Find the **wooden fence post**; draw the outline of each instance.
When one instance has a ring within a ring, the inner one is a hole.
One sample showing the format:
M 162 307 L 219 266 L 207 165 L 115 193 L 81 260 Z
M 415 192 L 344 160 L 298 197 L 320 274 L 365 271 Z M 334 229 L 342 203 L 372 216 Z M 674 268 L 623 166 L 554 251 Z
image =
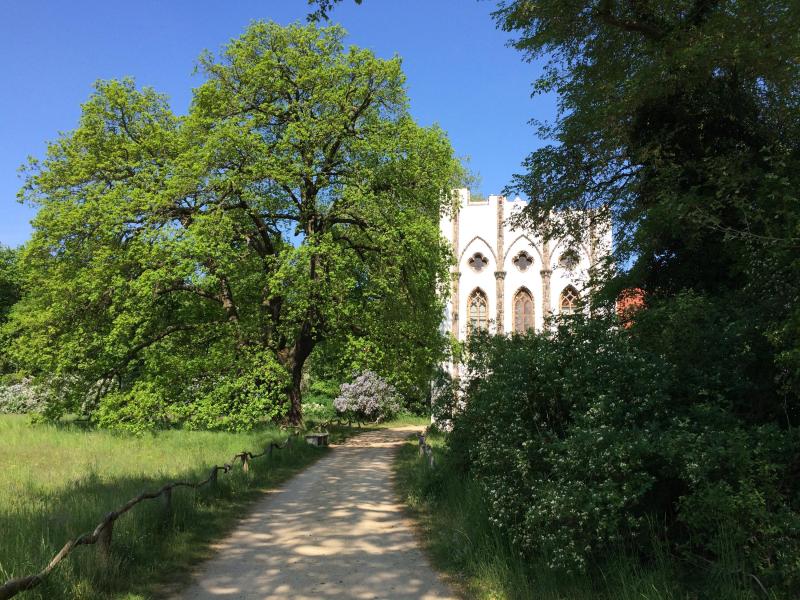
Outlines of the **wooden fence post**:
M 165 520 L 169 521 L 172 516 L 172 488 L 166 488 L 162 494 L 162 498 L 164 513 Z
M 217 479 L 218 467 L 214 466 L 211 471 L 209 478 L 209 483 L 213 485 L 217 484 Z
M 244 473 L 247 474 L 249 473 L 249 456 L 247 452 L 246 451 L 241 454 L 242 468 Z
M 111 514 L 108 514 L 106 523 L 100 531 L 97 539 L 101 561 L 102 561 L 105 567 L 110 563 L 111 557 L 111 545 L 112 541 L 114 520 L 110 518 Z

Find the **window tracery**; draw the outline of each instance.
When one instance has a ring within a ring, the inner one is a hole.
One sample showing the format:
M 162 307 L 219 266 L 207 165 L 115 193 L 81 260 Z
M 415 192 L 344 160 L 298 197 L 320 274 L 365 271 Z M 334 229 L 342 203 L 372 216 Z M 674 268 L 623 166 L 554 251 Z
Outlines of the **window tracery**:
M 488 330 L 488 300 L 486 295 L 480 288 L 476 288 L 470 295 L 468 299 L 468 315 L 469 319 L 468 323 L 470 331 L 475 329 Z
M 530 292 L 526 288 L 521 288 L 516 294 L 513 301 L 513 317 L 514 315 L 513 328 L 514 332 L 523 333 L 534 328 L 534 309 L 533 298 Z
M 533 259 L 527 252 L 523 250 L 518 253 L 514 258 L 512 262 L 518 270 L 523 272 L 527 270 L 533 263 Z
M 469 259 L 468 263 L 471 268 L 477 272 L 481 272 L 488 264 L 488 260 L 484 254 L 477 252 Z
M 569 315 L 578 313 L 579 307 L 578 308 L 580 298 L 579 294 L 575 287 L 571 285 L 565 287 L 560 296 L 560 313 Z

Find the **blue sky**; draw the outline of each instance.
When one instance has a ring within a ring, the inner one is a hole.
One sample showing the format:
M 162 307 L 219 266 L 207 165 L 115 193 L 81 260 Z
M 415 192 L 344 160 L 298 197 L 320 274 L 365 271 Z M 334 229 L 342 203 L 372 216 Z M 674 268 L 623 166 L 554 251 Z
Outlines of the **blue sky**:
M 0 243 L 15 247 L 29 238 L 34 210 L 15 201 L 21 182 L 17 169 L 29 155 L 43 157 L 47 141 L 76 126 L 82 102 L 86 100 L 95 80 L 133 76 L 139 85 L 149 85 L 170 97 L 173 111 L 184 115 L 190 102 L 192 88 L 200 84 L 200 76 L 192 74 L 197 57 L 204 48 L 216 51 L 226 42 L 241 33 L 252 19 L 273 20 L 283 24 L 304 20 L 308 10 L 306 0 L 138 0 L 134 3 L 103 0 L 29 0 L 3 3 L 0 24 L 0 49 L 2 80 L 0 91 Z M 480 190 L 486 194 L 500 192 L 529 152 L 540 145 L 528 120 L 553 118 L 555 107 L 554 98 L 530 98 L 531 83 L 540 72 L 540 65 L 523 62 L 521 54 L 506 46 L 510 35 L 496 29 L 489 14 L 496 4 L 490 0 L 367 0 L 359 7 L 346 0 L 332 12 L 332 21 L 341 23 L 349 31 L 349 43 L 370 48 L 381 57 L 402 56 L 413 116 L 422 124 L 438 123 L 448 134 L 459 156 L 469 157 L 469 167 L 481 177 Z

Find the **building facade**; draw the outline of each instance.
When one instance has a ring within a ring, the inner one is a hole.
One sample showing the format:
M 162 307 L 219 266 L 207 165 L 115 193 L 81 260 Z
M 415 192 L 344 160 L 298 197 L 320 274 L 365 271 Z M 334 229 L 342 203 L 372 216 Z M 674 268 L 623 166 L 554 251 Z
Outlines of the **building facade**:
M 530 329 L 541 330 L 547 315 L 580 311 L 580 298 L 586 293 L 589 269 L 607 256 L 611 248 L 611 229 L 593 224 L 585 243 L 577 249 L 569 249 L 565 240 L 543 241 L 540 236 L 528 231 L 518 231 L 511 228 L 509 218 L 526 205 L 521 199 L 509 200 L 502 196 L 493 195 L 485 199 L 473 199 L 467 189 L 457 190 L 457 210 L 441 219 L 440 225 L 442 233 L 451 243 L 457 263 L 452 269 L 451 293 L 447 305 L 444 326 L 457 339 L 464 340 L 472 327 L 483 328 L 495 333 L 523 332 Z

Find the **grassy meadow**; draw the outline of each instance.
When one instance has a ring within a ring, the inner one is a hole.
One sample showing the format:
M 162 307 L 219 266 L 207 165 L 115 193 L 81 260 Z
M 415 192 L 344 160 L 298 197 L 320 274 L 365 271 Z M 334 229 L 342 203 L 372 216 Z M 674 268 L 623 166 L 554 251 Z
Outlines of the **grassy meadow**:
M 260 451 L 271 441 L 282 441 L 288 434 L 272 428 L 246 433 L 231 433 L 172 430 L 137 437 L 81 428 L 77 425 L 34 425 L 24 416 L 0 415 L 0 580 L 37 573 L 69 539 L 92 530 L 105 514 L 137 495 L 173 480 L 203 480 L 213 465 L 226 463 L 241 450 Z M 160 500 L 145 501 L 115 522 L 112 547 L 113 559 L 110 565 L 100 567 L 95 546 L 79 547 L 53 571 L 42 585 L 19 596 L 28 599 L 139 599 L 163 597 L 187 579 L 190 565 L 209 555 L 208 544 L 229 529 L 261 491 L 283 481 L 322 455 L 326 451 L 300 443 L 252 461 L 248 476 L 238 466 L 228 475 L 220 474 L 216 489 L 177 489 L 173 492 L 171 516 L 167 516 Z

